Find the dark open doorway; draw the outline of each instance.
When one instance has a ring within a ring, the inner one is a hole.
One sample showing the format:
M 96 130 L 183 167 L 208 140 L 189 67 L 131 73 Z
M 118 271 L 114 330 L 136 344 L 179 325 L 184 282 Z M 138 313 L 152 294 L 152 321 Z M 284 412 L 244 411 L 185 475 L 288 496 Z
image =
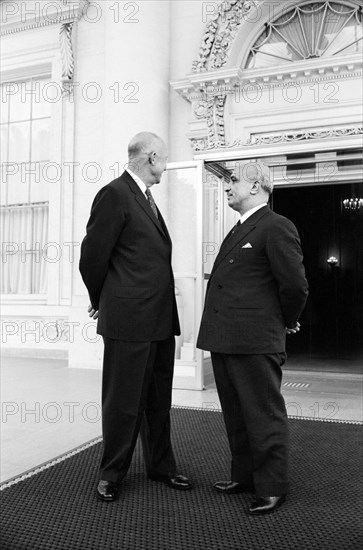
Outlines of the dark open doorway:
M 302 330 L 298 335 L 288 337 L 287 349 L 289 357 L 289 369 L 294 367 L 308 370 L 337 371 L 359 373 L 363 363 L 363 208 L 354 208 L 354 202 L 344 204 L 345 199 L 363 197 L 363 185 L 343 184 L 299 187 L 295 188 L 274 188 L 272 206 L 274 210 L 292 220 L 298 229 L 301 238 L 310 293 L 307 306 L 301 318 Z

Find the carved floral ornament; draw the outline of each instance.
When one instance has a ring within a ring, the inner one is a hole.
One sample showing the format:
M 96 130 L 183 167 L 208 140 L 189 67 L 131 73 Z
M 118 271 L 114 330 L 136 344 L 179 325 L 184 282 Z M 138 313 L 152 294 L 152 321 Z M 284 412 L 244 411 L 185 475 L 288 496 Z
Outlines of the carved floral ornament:
M 227 150 L 239 147 L 243 147 L 267 145 L 272 145 L 282 143 L 286 143 L 297 142 L 339 137 L 363 135 L 363 128 L 358 126 L 343 128 L 330 128 L 315 130 L 312 129 L 279 133 L 272 133 L 265 135 L 254 134 L 246 141 L 237 140 L 229 144 L 218 142 L 211 142 L 207 137 L 203 138 L 192 138 L 191 141 L 194 152 L 202 152 L 214 150 L 216 147 Z
M 331 137 L 338 137 L 356 135 L 363 135 L 363 127 L 351 127 L 349 128 L 330 128 L 318 130 L 309 130 L 267 135 L 252 135 L 249 140 L 246 141 L 244 145 L 261 145 L 265 144 L 269 145 L 274 143 L 302 141 L 318 139 L 323 139 Z
M 256 4 L 255 0 L 228 0 L 221 3 L 219 7 L 216 16 L 208 23 L 207 28 L 204 34 L 199 52 L 198 58 L 193 64 L 192 72 L 200 72 L 212 69 L 219 69 L 225 64 L 228 58 L 228 53 L 241 24 L 244 19 Z
M 74 54 L 72 40 L 72 32 L 74 23 L 66 23 L 61 25 L 60 34 L 59 33 L 60 44 L 62 63 L 62 78 L 63 90 L 70 92 L 70 88 L 66 85 L 73 82 L 74 70 Z
M 61 25 L 59 36 L 62 64 L 62 90 L 64 95 L 71 95 L 73 92 L 73 82 L 75 63 L 72 35 L 75 23 L 83 18 L 90 4 L 90 0 L 78 0 L 75 2 L 72 0 L 63 0 L 63 5 L 73 5 L 74 13 L 74 19 Z
M 63 4 L 72 8 L 73 6 L 73 20 L 61 24 L 59 35 L 60 47 L 62 63 L 62 90 L 64 95 L 71 95 L 73 92 L 73 82 L 75 63 L 73 44 L 73 32 L 75 23 L 81 19 L 85 14 L 90 4 L 90 0 L 78 0 L 75 2 L 72 0 L 63 0 Z

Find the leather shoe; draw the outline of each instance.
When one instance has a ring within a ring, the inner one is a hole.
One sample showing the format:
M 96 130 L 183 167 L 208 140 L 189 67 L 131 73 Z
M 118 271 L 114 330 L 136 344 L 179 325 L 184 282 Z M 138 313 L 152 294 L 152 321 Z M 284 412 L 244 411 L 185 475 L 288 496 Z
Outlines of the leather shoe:
M 149 479 L 153 481 L 158 481 L 162 482 L 166 484 L 171 488 L 179 490 L 188 490 L 192 488 L 192 483 L 184 476 L 179 474 L 174 476 L 162 475 L 148 475 Z
M 249 509 L 249 514 L 253 515 L 271 513 L 286 500 L 286 495 L 282 495 L 280 496 L 266 496 L 258 497 L 255 502 L 252 503 Z
M 111 502 L 117 499 L 119 488 L 116 483 L 104 480 L 100 480 L 96 491 L 97 497 L 101 500 L 105 502 Z
M 235 494 L 245 492 L 254 492 L 254 488 L 252 485 L 248 485 L 237 482 L 231 481 L 219 481 L 214 484 L 214 488 L 218 491 L 225 494 Z

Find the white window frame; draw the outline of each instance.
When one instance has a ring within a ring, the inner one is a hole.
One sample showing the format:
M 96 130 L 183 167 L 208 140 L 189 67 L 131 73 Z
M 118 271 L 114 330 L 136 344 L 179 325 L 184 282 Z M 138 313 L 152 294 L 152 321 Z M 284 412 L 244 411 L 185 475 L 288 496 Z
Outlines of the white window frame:
M 49 199 L 49 220 L 48 243 L 57 243 L 61 248 L 62 254 L 58 262 L 48 262 L 48 286 L 46 294 L 13 295 L 7 294 L 1 294 L 2 305 L 53 305 L 66 306 L 71 304 L 72 278 L 72 264 L 68 258 L 69 247 L 63 252 L 64 243 L 72 243 L 73 237 L 73 227 L 69 220 L 73 220 L 73 168 L 65 170 L 61 169 L 61 179 L 50 186 Z M 61 88 L 62 65 L 59 38 L 59 25 L 52 25 L 44 30 L 44 44 L 40 51 L 36 46 L 33 51 L 28 49 L 17 49 L 17 55 L 4 55 L 2 64 L 1 79 L 3 83 L 48 78 Z M 61 98 L 52 104 L 51 121 L 51 142 L 50 161 L 55 163 L 62 168 L 65 162 L 74 167 L 74 100 L 70 95 L 62 94 Z M 23 29 L 19 28 L 19 35 L 14 38 L 20 43 Z M 66 209 L 68 223 L 63 217 Z M 35 28 L 33 32 L 38 33 L 39 29 Z M 8 39 L 13 40 L 12 33 Z

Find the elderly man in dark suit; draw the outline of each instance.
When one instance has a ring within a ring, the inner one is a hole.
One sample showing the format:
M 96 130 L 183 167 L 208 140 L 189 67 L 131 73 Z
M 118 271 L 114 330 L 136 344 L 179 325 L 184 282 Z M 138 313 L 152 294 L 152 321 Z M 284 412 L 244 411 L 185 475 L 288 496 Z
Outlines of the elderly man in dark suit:
M 299 236 L 292 222 L 270 210 L 268 203 L 273 186 L 268 167 L 258 162 L 240 164 L 225 189 L 229 206 L 240 213 L 241 218 L 222 243 L 209 280 L 197 346 L 205 350 L 210 350 L 217 389 L 220 397 L 232 458 L 231 480 L 217 482 L 214 486 L 217 491 L 227 494 L 249 491 L 255 492 L 256 497 L 249 509 L 249 514 L 263 514 L 275 510 L 285 499 L 288 488 L 287 470 L 288 450 L 288 427 L 285 403 L 280 391 L 282 375 L 281 367 L 286 359 L 285 348 L 286 333 L 295 333 L 301 328 L 298 320 L 306 302 L 308 291 Z
M 176 473 L 176 464 L 170 440 L 170 413 L 175 344 L 175 336 L 180 334 L 171 263 L 172 246 L 168 230 L 151 194 L 150 186 L 159 184 L 167 163 L 167 148 L 162 139 L 153 133 L 143 132 L 133 138 L 128 146 L 129 163 L 125 172 L 98 192 L 93 203 L 85 237 L 81 249 L 80 270 L 90 297 L 89 316 L 99 319 L 97 330 L 104 340 L 102 399 L 103 453 L 100 466 L 100 478 L 97 490 L 98 499 L 111 502 L 117 498 L 121 481 L 127 473 L 140 429 L 148 476 L 152 480 L 166 483 L 171 488 L 183 490 L 190 489 L 192 485 L 187 478 Z

